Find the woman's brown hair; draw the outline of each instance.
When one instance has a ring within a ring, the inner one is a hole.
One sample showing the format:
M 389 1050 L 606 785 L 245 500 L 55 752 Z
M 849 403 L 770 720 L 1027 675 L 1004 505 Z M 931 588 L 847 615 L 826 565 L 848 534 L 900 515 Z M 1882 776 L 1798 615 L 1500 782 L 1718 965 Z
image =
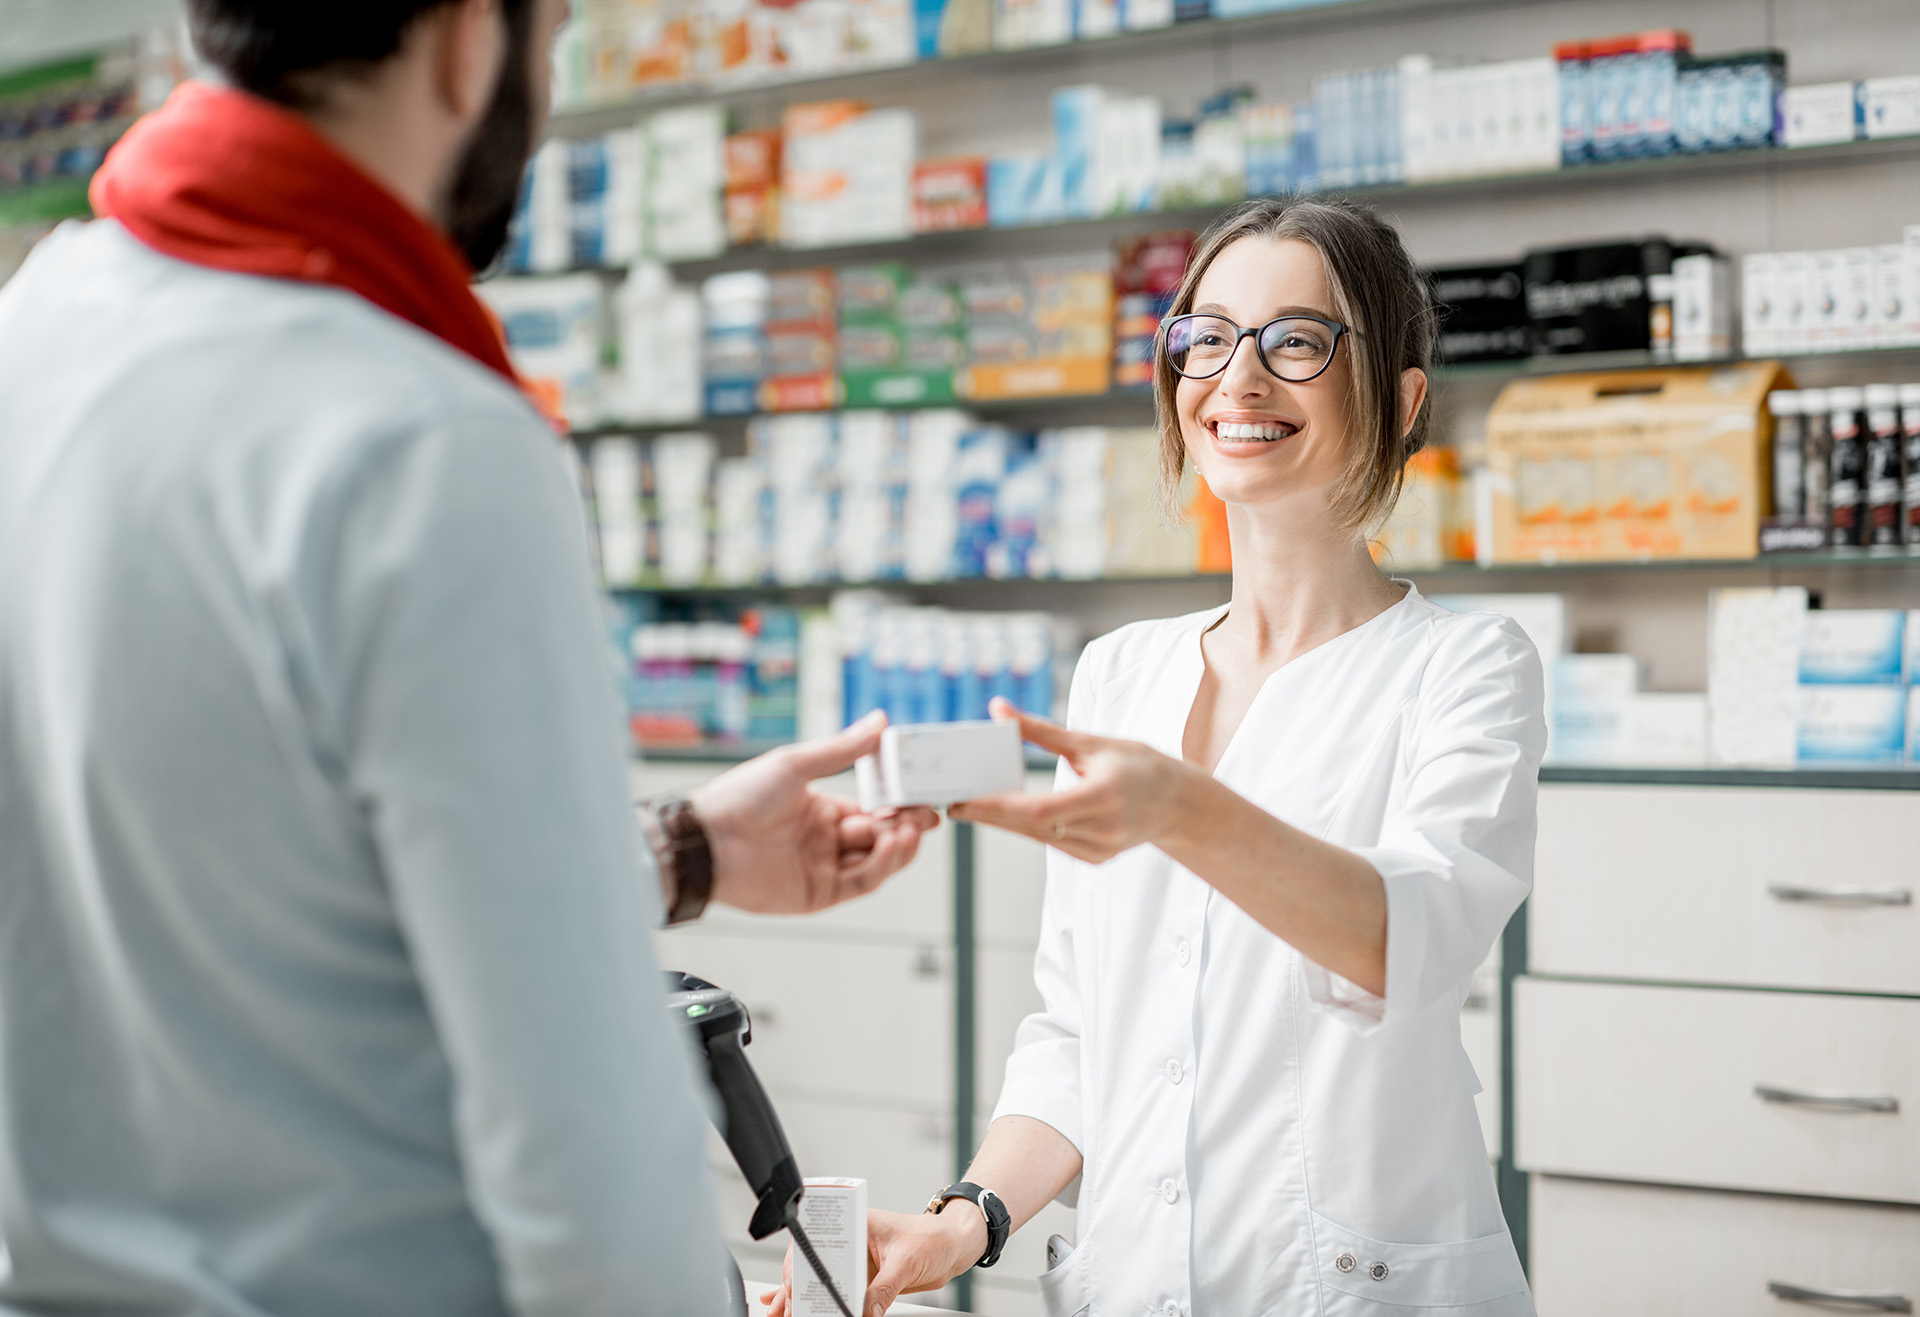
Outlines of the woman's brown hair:
M 1399 494 L 1406 461 L 1424 445 L 1429 422 L 1430 397 L 1403 433 L 1400 423 L 1402 372 L 1411 367 L 1430 374 L 1436 318 L 1426 282 L 1393 227 L 1365 206 L 1342 199 L 1262 198 L 1245 203 L 1217 221 L 1197 242 L 1168 317 L 1189 313 L 1199 281 L 1222 250 L 1244 238 L 1303 241 L 1318 250 L 1324 263 L 1332 299 L 1331 316 L 1348 326 L 1351 389 L 1346 410 L 1355 441 L 1345 474 L 1335 491 L 1333 507 L 1341 525 L 1357 531 L 1369 529 L 1387 516 Z M 1173 398 L 1178 379 L 1164 351 L 1164 328 L 1154 367 L 1162 495 L 1171 505 L 1176 499 L 1187 455 Z

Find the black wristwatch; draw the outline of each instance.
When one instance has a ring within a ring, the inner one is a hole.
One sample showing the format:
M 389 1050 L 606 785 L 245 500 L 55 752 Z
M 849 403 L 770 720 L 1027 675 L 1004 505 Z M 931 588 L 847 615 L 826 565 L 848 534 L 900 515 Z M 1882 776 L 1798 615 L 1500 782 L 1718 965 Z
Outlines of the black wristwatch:
M 965 1181 L 954 1184 L 943 1190 L 930 1201 L 926 1210 L 928 1214 L 938 1214 L 948 1201 L 962 1197 L 977 1206 L 985 1218 L 988 1236 L 987 1249 L 975 1265 L 982 1268 L 992 1267 L 999 1260 L 1011 1231 L 1010 1213 L 996 1193 Z
M 667 927 L 699 918 L 708 903 L 712 884 L 712 858 L 707 836 L 690 801 L 685 796 L 666 796 L 642 802 L 641 816 L 657 861 L 673 887 L 666 914 Z

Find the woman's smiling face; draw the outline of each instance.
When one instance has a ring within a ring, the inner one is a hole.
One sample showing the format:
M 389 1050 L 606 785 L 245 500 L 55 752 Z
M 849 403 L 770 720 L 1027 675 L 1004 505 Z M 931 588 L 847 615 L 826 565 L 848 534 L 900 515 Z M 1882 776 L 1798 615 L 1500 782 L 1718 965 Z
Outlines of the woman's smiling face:
M 1215 495 L 1230 504 L 1253 505 L 1312 498 L 1327 507 L 1349 464 L 1351 372 L 1346 347 L 1337 347 L 1326 371 L 1307 383 L 1284 383 L 1264 366 L 1252 338 L 1241 340 L 1225 370 L 1207 380 L 1178 379 L 1174 406 L 1188 455 Z M 1298 240 L 1245 237 L 1222 249 L 1197 283 L 1191 312 L 1220 315 L 1245 328 L 1257 328 L 1283 315 L 1301 315 L 1336 321 L 1324 261 L 1315 247 Z

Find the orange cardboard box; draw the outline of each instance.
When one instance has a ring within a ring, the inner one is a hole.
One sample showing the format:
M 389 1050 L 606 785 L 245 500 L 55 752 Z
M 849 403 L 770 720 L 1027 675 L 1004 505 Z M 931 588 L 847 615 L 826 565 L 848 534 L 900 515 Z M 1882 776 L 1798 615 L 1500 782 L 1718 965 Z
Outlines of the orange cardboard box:
M 1493 490 L 1493 561 L 1506 563 L 1748 558 L 1757 554 L 1759 521 L 1770 512 L 1767 455 L 1772 431 L 1765 398 L 1773 388 L 1792 386 L 1778 362 L 1758 362 L 1718 368 L 1682 368 L 1565 375 L 1517 380 L 1503 389 L 1488 418 L 1487 459 Z

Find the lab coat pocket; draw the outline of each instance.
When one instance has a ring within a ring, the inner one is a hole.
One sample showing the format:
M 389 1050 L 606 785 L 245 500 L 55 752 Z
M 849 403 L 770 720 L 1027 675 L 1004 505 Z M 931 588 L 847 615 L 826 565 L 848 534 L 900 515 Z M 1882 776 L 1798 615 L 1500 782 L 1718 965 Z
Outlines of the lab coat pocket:
M 1462 1317 L 1533 1317 L 1534 1309 L 1523 1272 L 1508 1234 L 1504 1231 L 1464 1241 L 1433 1244 L 1394 1243 L 1372 1239 L 1315 1213 L 1313 1219 L 1323 1312 L 1329 1317 L 1372 1317 L 1406 1309 Z
M 1085 1275 L 1085 1263 L 1088 1253 L 1084 1238 L 1060 1265 L 1042 1274 L 1037 1281 L 1043 1314 L 1047 1317 L 1084 1317 L 1091 1312 L 1091 1291 Z

